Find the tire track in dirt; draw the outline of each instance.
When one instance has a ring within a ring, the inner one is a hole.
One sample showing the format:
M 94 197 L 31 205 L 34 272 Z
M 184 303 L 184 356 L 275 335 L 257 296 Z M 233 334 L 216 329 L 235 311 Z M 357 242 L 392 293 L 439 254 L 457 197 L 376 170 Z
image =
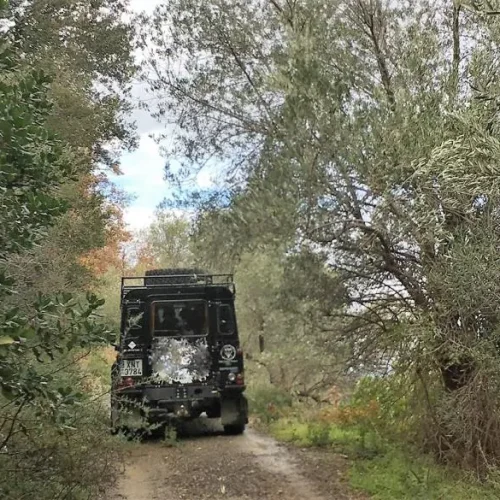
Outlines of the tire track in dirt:
M 319 453 L 321 457 L 310 457 L 311 451 L 300 453 L 279 444 L 274 440 L 250 429 L 240 436 L 226 436 L 203 423 L 202 428 L 188 429 L 190 437 L 179 440 L 178 446 L 169 447 L 162 441 L 141 443 L 133 446 L 125 471 L 115 491 L 108 496 L 109 500 L 314 500 L 341 500 L 363 498 L 349 492 L 343 479 L 342 464 L 333 453 Z

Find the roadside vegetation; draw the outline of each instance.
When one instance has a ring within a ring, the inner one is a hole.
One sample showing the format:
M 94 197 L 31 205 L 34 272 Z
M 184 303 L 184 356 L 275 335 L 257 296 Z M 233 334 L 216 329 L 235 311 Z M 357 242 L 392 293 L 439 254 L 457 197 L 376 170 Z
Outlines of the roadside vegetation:
M 311 402 L 299 401 L 288 393 L 268 386 L 251 387 L 249 393 L 253 426 L 282 442 L 302 448 L 317 448 L 326 453 L 335 453 L 344 458 L 349 484 L 352 488 L 369 494 L 371 498 L 383 500 L 410 499 L 498 499 L 500 488 L 500 476 L 495 468 L 490 469 L 484 477 L 480 478 L 472 471 L 459 470 L 451 465 L 440 463 L 432 455 L 423 453 L 417 440 L 411 439 L 410 435 L 415 426 L 409 424 L 413 418 L 404 403 L 395 401 L 396 391 L 387 386 L 393 381 L 366 379 L 361 381 L 352 396 L 339 404 L 325 402 L 321 405 Z
M 246 360 L 254 424 L 284 441 L 347 455 L 351 485 L 379 498 L 497 498 L 500 494 L 500 210 L 500 5 L 497 1 L 435 0 L 396 2 L 381 0 L 170 0 L 131 22 L 126 0 L 0 0 L 0 498 L 97 499 L 112 483 L 120 458 L 119 440 L 109 438 L 105 394 L 113 353 L 109 346 L 118 327 L 119 276 L 155 267 L 198 267 L 236 274 L 238 317 Z M 142 105 L 167 128 L 157 137 L 167 158 L 166 181 L 180 189 L 162 204 L 152 225 L 136 236 L 128 235 L 121 216 L 126 199 L 109 181 L 109 172 L 119 173 L 119 154 L 136 146 L 129 99 L 130 84 L 140 78 L 151 95 Z M 192 188 L 200 173 L 212 178 L 212 187 L 202 190 Z M 141 69 L 133 58 L 136 48 L 142 51 Z
M 495 2 L 440 1 L 390 2 L 376 0 L 320 1 L 259 1 L 215 0 L 206 5 L 192 0 L 173 0 L 156 10 L 144 34 L 153 41 L 143 76 L 154 99 L 149 102 L 153 115 L 177 124 L 159 136 L 169 160 L 166 177 L 190 188 L 164 201 L 157 224 L 164 224 L 171 208 L 189 211 L 188 254 L 196 265 L 218 271 L 234 271 L 238 285 L 238 314 L 247 356 L 248 380 L 256 380 L 269 394 L 251 397 L 257 415 L 276 436 L 302 444 L 330 444 L 353 455 L 352 483 L 382 498 L 495 497 L 500 454 L 499 294 L 499 136 L 500 6 Z M 200 172 L 213 178 L 213 188 L 195 191 L 189 187 Z
M 121 197 L 108 182 L 107 175 L 115 167 L 119 152 L 134 145 L 134 130 L 122 118 L 127 109 L 125 98 L 128 84 L 135 70 L 133 58 L 133 31 L 121 20 L 125 5 L 121 1 L 32 0 L 25 2 L 0 2 L 0 441 L 0 498 L 5 499 L 98 499 L 113 481 L 121 459 L 118 440 L 110 438 L 108 412 L 101 395 L 106 386 L 98 384 L 90 369 L 101 371 L 95 360 L 85 369 L 94 351 L 108 345 L 114 334 L 111 323 L 102 315 L 103 300 L 92 292 L 97 286 L 102 256 L 124 238 L 120 213 Z

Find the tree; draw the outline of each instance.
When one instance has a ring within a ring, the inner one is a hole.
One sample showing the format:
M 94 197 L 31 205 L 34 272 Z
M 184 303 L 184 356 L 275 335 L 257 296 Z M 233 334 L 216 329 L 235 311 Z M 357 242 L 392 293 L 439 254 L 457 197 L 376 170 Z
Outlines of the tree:
M 136 244 L 136 248 L 137 258 L 139 267 L 143 267 L 174 268 L 193 267 L 194 257 L 191 247 L 190 236 L 191 225 L 188 219 L 181 216 L 177 216 L 167 211 L 158 210 L 155 219 L 150 226 L 139 235 Z
M 320 402 L 325 396 L 325 392 L 333 386 L 346 388 L 348 380 L 343 370 L 348 357 L 347 344 L 339 341 L 333 342 L 323 328 L 322 311 L 327 310 L 329 314 L 341 305 L 343 297 L 341 286 L 334 277 L 324 274 L 321 260 L 305 254 L 295 256 L 289 259 L 283 258 L 283 248 L 271 246 L 261 246 L 257 251 L 243 253 L 235 267 L 235 280 L 237 284 L 237 300 L 238 322 L 245 351 L 251 366 L 257 368 L 249 379 L 259 379 L 258 372 L 263 370 L 272 385 L 296 397 L 311 398 Z M 318 278 L 324 286 L 320 288 L 317 281 L 309 282 L 313 277 Z
M 0 441 L 1 454 L 0 497 L 5 498 L 68 498 L 97 497 L 113 478 L 116 461 L 101 403 L 95 394 L 88 394 L 87 375 L 81 372 L 79 363 L 97 345 L 108 344 L 111 334 L 101 316 L 103 301 L 87 291 L 94 277 L 86 269 L 97 249 L 116 242 L 123 234 L 120 213 L 121 196 L 110 189 L 102 167 L 117 169 L 114 165 L 120 150 L 134 145 L 134 130 L 122 115 L 128 108 L 126 97 L 129 82 L 135 70 L 133 59 L 133 29 L 122 19 L 126 2 L 75 2 L 34 0 L 29 2 L 9 2 L 9 10 L 0 14 L 9 28 L 2 36 L 0 56 L 0 147 L 1 204 L 0 265 Z
M 0 82 L 3 98 L 0 107 L 1 148 L 0 157 L 2 184 L 2 213 L 3 219 L 0 243 L 0 256 L 5 256 L 38 242 L 43 237 L 43 232 L 57 216 L 62 214 L 66 208 L 64 201 L 52 188 L 60 187 L 66 178 L 70 178 L 74 173 L 72 166 L 72 153 L 50 132 L 44 128 L 50 105 L 47 95 L 50 80 L 44 73 L 35 71 L 25 74 L 19 70 L 12 50 L 7 46 L 1 46 L 2 78 Z
M 124 21 L 128 5 L 127 1 L 98 0 L 90 2 L 78 0 L 30 0 L 28 1 L 10 1 L 10 18 L 13 24 L 9 34 L 28 65 L 35 65 L 54 75 L 51 91 L 55 104 L 51 114 L 50 125 L 64 140 L 80 148 L 80 155 L 87 155 L 92 162 L 101 161 L 111 166 L 118 159 L 109 147 L 110 143 L 118 152 L 120 145 L 131 146 L 134 142 L 133 127 L 124 119 L 124 115 L 130 108 L 126 99 L 131 79 L 136 69 L 133 55 L 134 31 L 132 24 Z
M 88 289 L 93 278 L 88 266 L 81 265 L 92 260 L 99 249 L 117 247 L 116 238 L 125 236 L 120 214 L 125 201 L 122 195 L 110 187 L 107 175 L 108 171 L 119 172 L 118 159 L 121 150 L 135 147 L 134 125 L 127 121 L 126 115 L 130 108 L 128 100 L 129 85 L 137 67 L 133 58 L 134 32 L 132 23 L 124 21 L 128 2 L 61 0 L 31 0 L 27 2 L 10 1 L 7 19 L 11 26 L 7 34 L 21 57 L 25 68 L 40 68 L 51 76 L 50 97 L 53 104 L 47 119 L 47 126 L 78 153 L 73 158 L 73 176 L 66 178 L 59 191 L 68 208 L 51 228 L 49 237 L 45 238 L 42 244 L 22 254 L 11 257 L 10 269 L 19 286 L 25 282 L 23 294 L 27 302 L 31 302 L 39 291 L 73 291 L 77 289 Z
M 84 301 L 67 294 L 48 296 L 39 295 L 28 308 L 21 308 L 22 290 L 10 275 L 9 257 L 22 254 L 42 243 L 51 229 L 69 208 L 60 189 L 76 175 L 74 167 L 75 151 L 56 136 L 48 125 L 52 104 L 49 93 L 51 78 L 38 69 L 27 70 L 11 46 L 5 44 L 0 47 L 0 91 L 2 95 L 0 106 L 0 155 L 1 189 L 0 194 L 2 234 L 0 240 L 0 408 L 0 495 L 3 499 L 37 495 L 43 498 L 74 498 L 83 493 L 94 495 L 102 484 L 110 479 L 105 473 L 102 477 L 94 475 L 91 483 L 79 473 L 72 475 L 67 473 L 62 457 L 69 457 L 82 473 L 96 458 L 82 451 L 83 442 L 103 445 L 101 467 L 105 466 L 110 454 L 110 447 L 103 440 L 102 423 L 92 422 L 94 434 L 85 431 L 95 407 L 79 392 L 81 381 L 75 369 L 75 358 L 83 354 L 76 349 L 89 349 L 91 345 L 106 343 L 110 337 L 108 331 L 96 313 L 102 302 L 90 293 Z M 79 455 L 65 444 L 77 446 Z
M 322 254 L 324 264 L 339 276 L 348 292 L 344 309 L 324 315 L 324 328 L 328 330 L 331 319 L 341 320 L 343 328 L 331 332 L 351 340 L 355 360 L 376 359 L 397 364 L 438 395 L 436 405 L 428 397 L 428 416 L 438 452 L 466 464 L 484 465 L 484 460 L 498 460 L 498 378 L 492 369 L 498 360 L 497 268 L 495 253 L 498 243 L 498 160 L 497 119 L 498 27 L 494 18 L 465 9 L 461 2 L 418 2 L 411 5 L 375 0 L 324 3 L 311 0 L 293 2 L 220 0 L 204 7 L 189 0 L 178 0 L 156 11 L 150 72 L 145 76 L 158 99 L 157 116 L 169 116 L 179 126 L 171 153 L 184 159 L 185 173 L 217 157 L 230 175 L 228 188 L 244 180 L 244 186 L 226 207 L 220 209 L 240 252 L 242 241 L 254 248 L 261 242 L 283 238 L 290 254 L 301 248 Z

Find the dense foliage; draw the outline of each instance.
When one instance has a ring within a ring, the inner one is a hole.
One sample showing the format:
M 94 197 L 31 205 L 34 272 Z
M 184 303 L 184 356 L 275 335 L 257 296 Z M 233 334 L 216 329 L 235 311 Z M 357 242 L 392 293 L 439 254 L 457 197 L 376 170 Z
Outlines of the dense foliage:
M 95 346 L 109 343 L 111 334 L 99 311 L 104 302 L 89 291 L 93 278 L 88 265 L 88 253 L 111 244 L 122 229 L 117 196 L 109 197 L 101 165 L 115 161 L 116 155 L 106 146 L 110 144 L 117 150 L 133 145 L 133 131 L 120 114 L 127 109 L 122 97 L 135 68 L 132 62 L 132 30 L 122 20 L 125 3 L 32 0 L 28 2 L 11 2 L 0 6 L 0 19 L 3 28 L 0 43 L 0 275 L 0 497 L 8 499 L 31 498 L 98 498 L 104 488 L 112 482 L 115 470 L 115 445 L 110 441 L 106 411 L 81 368 L 81 362 Z
M 153 111 L 178 125 L 168 153 L 184 162 L 182 168 L 167 171 L 179 180 L 216 163 L 225 180 L 222 192 L 194 198 L 197 205 L 196 240 L 218 262 L 244 263 L 248 273 L 275 254 L 286 270 L 286 298 L 270 309 L 284 311 L 290 301 L 304 305 L 313 296 L 318 327 L 300 335 L 303 346 L 313 339 L 325 350 L 335 351 L 339 342 L 349 346 L 351 366 L 407 373 L 420 404 L 421 441 L 441 458 L 480 468 L 500 459 L 498 348 L 498 211 L 499 189 L 498 86 L 500 27 L 496 2 L 437 1 L 399 2 L 364 0 L 321 2 L 316 0 L 264 1 L 217 0 L 206 5 L 190 0 L 174 0 L 157 9 L 153 25 L 150 67 L 145 76 L 155 97 Z M 321 280 L 296 279 L 304 269 L 306 277 L 318 262 Z

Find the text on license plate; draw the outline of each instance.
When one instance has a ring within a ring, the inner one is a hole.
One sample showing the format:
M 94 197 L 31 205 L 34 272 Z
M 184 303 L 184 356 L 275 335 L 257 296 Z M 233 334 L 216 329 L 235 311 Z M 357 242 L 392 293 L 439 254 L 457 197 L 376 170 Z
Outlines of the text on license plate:
M 141 359 L 134 359 L 130 360 L 124 359 L 126 360 L 122 360 L 120 372 L 121 376 L 141 376 L 143 372 L 143 363 Z

